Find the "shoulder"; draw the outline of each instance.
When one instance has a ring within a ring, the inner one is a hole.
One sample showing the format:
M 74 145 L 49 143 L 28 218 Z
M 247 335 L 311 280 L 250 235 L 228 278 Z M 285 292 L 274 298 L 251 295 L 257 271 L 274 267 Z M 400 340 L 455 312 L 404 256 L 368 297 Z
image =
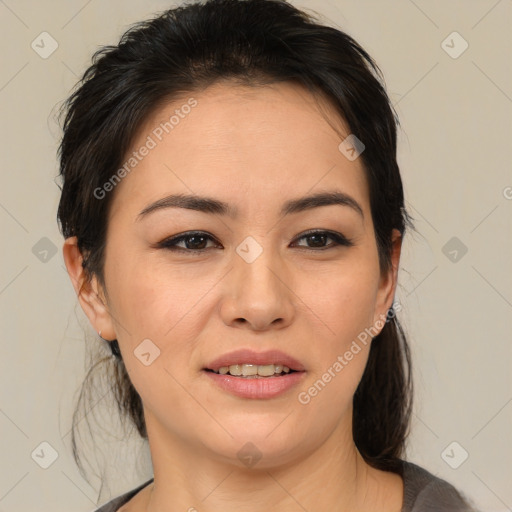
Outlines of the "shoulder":
M 153 478 L 142 484 L 136 488 L 113 499 L 92 512 L 117 512 L 121 506 L 125 504 L 129 501 L 141 490 L 152 482 L 153 482 Z
M 432 474 L 423 468 L 410 462 L 402 461 L 402 476 L 404 483 L 404 499 L 402 512 L 476 512 L 467 499 L 452 485 L 448 482 Z
M 477 512 L 454 486 L 444 480 L 437 477 L 418 465 L 405 461 L 401 461 L 401 474 L 404 484 L 403 506 L 401 512 Z M 138 487 L 113 499 L 93 512 L 117 512 L 119 508 L 133 498 L 136 494 L 153 481 L 152 478 Z

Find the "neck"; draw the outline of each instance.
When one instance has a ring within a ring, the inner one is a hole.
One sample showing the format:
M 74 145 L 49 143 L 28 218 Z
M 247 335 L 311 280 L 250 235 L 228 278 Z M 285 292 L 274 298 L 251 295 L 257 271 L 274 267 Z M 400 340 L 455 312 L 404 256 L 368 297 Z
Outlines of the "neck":
M 257 512 L 263 509 L 275 511 L 332 510 L 343 512 L 358 510 L 382 510 L 383 499 L 389 499 L 389 492 L 383 488 L 382 472 L 371 468 L 360 455 L 353 441 L 351 430 L 351 418 L 341 423 L 324 442 L 309 453 L 301 453 L 279 465 L 277 460 L 266 459 L 266 463 L 258 463 L 252 468 L 241 467 L 240 462 L 222 458 L 219 454 L 209 452 L 203 447 L 190 445 L 161 428 L 148 413 L 146 419 L 154 472 L 154 482 L 146 502 L 146 512 L 180 511 L 199 512 L 232 512 Z M 399 510 L 400 503 L 395 493 L 393 508 L 388 510 Z

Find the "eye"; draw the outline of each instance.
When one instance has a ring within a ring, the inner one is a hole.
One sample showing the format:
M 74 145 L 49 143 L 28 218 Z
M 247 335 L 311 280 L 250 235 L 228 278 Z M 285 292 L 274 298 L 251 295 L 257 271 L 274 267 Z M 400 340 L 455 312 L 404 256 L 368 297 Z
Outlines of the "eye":
M 207 250 L 206 244 L 209 240 L 216 241 L 213 237 L 207 233 L 198 231 L 194 231 L 178 235 L 164 240 L 158 244 L 158 247 L 177 251 L 181 250 L 189 252 L 202 252 Z M 184 247 L 177 245 L 184 243 Z
M 336 247 L 337 246 L 344 246 L 349 247 L 354 245 L 353 241 L 347 238 L 340 233 L 322 230 L 311 230 L 299 236 L 296 240 L 305 240 L 313 244 L 308 246 L 299 246 L 307 249 L 320 250 L 324 250 Z M 327 239 L 335 241 L 332 244 L 324 245 Z
M 182 251 L 190 253 L 201 253 L 212 247 L 207 247 L 208 241 L 216 242 L 218 248 L 220 245 L 213 236 L 205 232 L 197 231 L 191 231 L 168 238 L 157 244 L 157 248 L 163 248 L 174 251 Z M 344 246 L 349 247 L 354 245 L 353 241 L 347 238 L 340 233 L 322 230 L 310 230 L 294 240 L 298 241 L 305 240 L 311 245 L 305 246 L 298 244 L 296 246 L 316 251 L 321 250 L 325 250 L 339 246 Z M 331 239 L 333 242 L 325 246 L 326 241 Z

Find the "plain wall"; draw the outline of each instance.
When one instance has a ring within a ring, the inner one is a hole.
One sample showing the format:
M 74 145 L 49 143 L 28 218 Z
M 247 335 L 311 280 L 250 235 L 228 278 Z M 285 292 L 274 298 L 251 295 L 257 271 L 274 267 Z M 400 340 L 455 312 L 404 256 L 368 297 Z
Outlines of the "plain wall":
M 321 13 L 324 22 L 348 32 L 374 57 L 384 74 L 388 91 L 401 120 L 399 156 L 408 209 L 416 220 L 417 233 L 409 233 L 404 241 L 397 297 L 403 306 L 399 318 L 405 325 L 413 353 L 416 400 L 407 458 L 456 485 L 484 511 L 512 511 L 512 356 L 510 328 L 512 317 L 512 178 L 510 152 L 512 129 L 512 5 L 510 1 L 301 0 L 292 4 Z M 80 475 L 72 458 L 69 433 L 74 402 L 86 369 L 84 358 L 85 333 L 92 331 L 77 301 L 62 260 L 62 239 L 55 220 L 59 194 L 55 179 L 58 169 L 56 151 L 61 133 L 53 115 L 88 65 L 92 54 L 100 45 L 115 44 L 130 24 L 176 4 L 164 1 L 7 0 L 0 3 L 2 58 L 0 72 L 1 146 L 0 222 L 2 235 L 0 278 L 1 331 L 2 335 L 0 425 L 1 466 L 0 511 L 89 511 L 110 497 L 137 486 L 151 476 L 147 449 L 134 438 L 109 444 L 112 457 L 106 475 L 111 486 L 99 493 L 98 480 L 90 486 Z M 30 46 L 44 37 L 47 52 L 51 41 L 40 33 L 48 32 L 59 46 L 46 60 Z M 51 458 L 51 449 L 40 442 L 50 443 L 58 458 L 45 470 L 36 462 L 38 453 Z M 470 45 L 459 57 L 452 58 L 464 42 L 455 31 Z M 470 456 L 454 470 L 461 460 L 465 451 Z

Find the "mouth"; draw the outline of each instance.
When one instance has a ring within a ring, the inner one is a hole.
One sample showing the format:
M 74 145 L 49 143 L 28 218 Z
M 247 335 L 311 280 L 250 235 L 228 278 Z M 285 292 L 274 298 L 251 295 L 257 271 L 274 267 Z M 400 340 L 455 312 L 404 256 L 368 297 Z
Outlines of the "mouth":
M 219 389 L 239 398 L 256 400 L 273 399 L 289 393 L 303 382 L 306 375 L 306 370 L 298 361 L 279 352 L 267 352 L 263 354 L 245 351 L 240 351 L 220 358 L 202 369 L 205 376 Z
M 287 354 L 278 350 L 272 350 L 264 352 L 258 352 L 248 349 L 242 349 L 219 357 L 208 364 L 202 369 L 205 375 L 209 377 L 213 383 L 223 390 L 242 398 L 257 399 L 269 399 L 282 395 L 300 384 L 306 375 L 306 369 L 299 361 Z
M 274 378 L 297 372 L 299 370 L 294 370 L 283 364 L 276 364 L 260 365 L 249 363 L 241 363 L 228 366 L 222 366 L 216 369 L 205 368 L 204 370 L 210 372 L 222 375 L 227 375 L 249 379 L 268 378 Z
M 263 352 L 259 352 L 249 349 L 241 349 L 221 356 L 210 362 L 203 370 L 222 375 L 227 375 L 244 378 L 269 378 L 283 376 L 293 373 L 305 371 L 305 367 L 297 360 L 291 356 L 279 350 L 270 350 Z

